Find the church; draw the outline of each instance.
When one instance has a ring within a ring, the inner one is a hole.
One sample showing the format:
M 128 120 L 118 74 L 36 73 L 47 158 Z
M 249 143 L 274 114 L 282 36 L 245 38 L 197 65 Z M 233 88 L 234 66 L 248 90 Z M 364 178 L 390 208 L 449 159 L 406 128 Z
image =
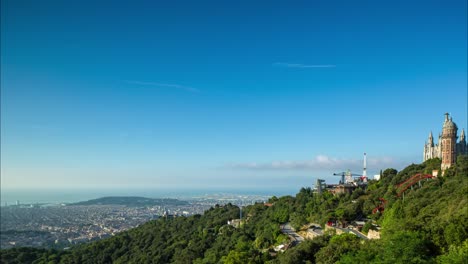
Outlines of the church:
M 446 169 L 451 167 L 451 165 L 455 163 L 458 155 L 468 154 L 468 146 L 466 141 L 464 128 L 460 134 L 460 139 L 457 143 L 458 136 L 457 135 L 458 127 L 452 120 L 448 113 L 445 113 L 445 118 L 442 129 L 442 134 L 439 134 L 438 143 L 434 144 L 432 132 L 429 134 L 429 138 L 424 147 L 423 161 L 434 158 L 439 158 L 442 160 L 441 167 L 442 171 L 446 170 Z

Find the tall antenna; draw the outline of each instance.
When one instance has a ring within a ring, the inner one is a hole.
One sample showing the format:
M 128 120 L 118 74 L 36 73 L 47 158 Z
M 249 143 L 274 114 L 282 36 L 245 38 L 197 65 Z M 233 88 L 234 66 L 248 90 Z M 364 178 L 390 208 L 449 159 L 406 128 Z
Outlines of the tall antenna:
M 367 178 L 366 163 L 366 153 L 364 153 L 364 157 L 363 168 L 363 182 L 367 182 Z

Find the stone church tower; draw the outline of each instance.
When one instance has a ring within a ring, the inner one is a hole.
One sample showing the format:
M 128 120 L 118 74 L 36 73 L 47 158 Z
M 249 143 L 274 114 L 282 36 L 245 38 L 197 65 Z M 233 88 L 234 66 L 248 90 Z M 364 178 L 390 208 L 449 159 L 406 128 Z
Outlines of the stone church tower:
M 441 168 L 443 171 L 448 168 L 455 163 L 456 159 L 457 132 L 458 129 L 456 125 L 452 120 L 452 119 L 447 112 L 445 115 L 445 120 L 443 126 L 441 147 L 442 145 L 442 161 Z
M 463 128 L 460 135 L 460 140 L 458 144 L 457 145 L 457 153 L 463 153 L 468 154 L 468 147 L 465 136 L 465 132 Z
M 434 144 L 432 132 L 429 134 L 429 138 L 424 147 L 423 161 L 434 158 L 438 157 L 442 160 L 441 167 L 442 171 L 446 170 L 446 169 L 451 167 L 451 165 L 455 163 L 458 155 L 468 154 L 468 147 L 465 136 L 465 132 L 466 131 L 462 130 L 460 136 L 460 140 L 457 144 L 457 133 L 458 127 L 452 120 L 448 113 L 446 112 L 441 135 L 439 134 L 438 144 Z

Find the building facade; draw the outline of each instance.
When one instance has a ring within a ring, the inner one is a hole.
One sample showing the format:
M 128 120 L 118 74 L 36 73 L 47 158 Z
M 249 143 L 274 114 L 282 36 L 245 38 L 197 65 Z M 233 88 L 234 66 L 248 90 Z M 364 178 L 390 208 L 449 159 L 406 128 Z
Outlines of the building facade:
M 448 113 L 446 113 L 441 135 L 440 133 L 439 135 L 437 144 L 434 143 L 432 132 L 429 134 L 429 138 L 424 147 L 423 161 L 434 158 L 440 158 L 442 161 L 441 167 L 442 171 L 446 169 L 451 167 L 451 165 L 455 163 L 458 155 L 468 154 L 468 147 L 467 143 L 464 129 L 463 128 L 460 134 L 459 141 L 458 140 L 457 132 L 458 128 L 456 124 L 452 120 Z

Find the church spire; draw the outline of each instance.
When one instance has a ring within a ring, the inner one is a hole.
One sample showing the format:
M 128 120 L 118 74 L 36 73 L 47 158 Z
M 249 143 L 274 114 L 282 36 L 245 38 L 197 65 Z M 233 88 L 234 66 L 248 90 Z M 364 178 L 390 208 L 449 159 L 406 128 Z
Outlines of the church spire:
M 431 131 L 428 138 L 428 143 L 431 147 L 432 146 L 434 145 L 433 140 L 433 138 L 432 131 Z
M 465 141 L 465 132 L 463 128 L 460 135 L 460 141 Z

